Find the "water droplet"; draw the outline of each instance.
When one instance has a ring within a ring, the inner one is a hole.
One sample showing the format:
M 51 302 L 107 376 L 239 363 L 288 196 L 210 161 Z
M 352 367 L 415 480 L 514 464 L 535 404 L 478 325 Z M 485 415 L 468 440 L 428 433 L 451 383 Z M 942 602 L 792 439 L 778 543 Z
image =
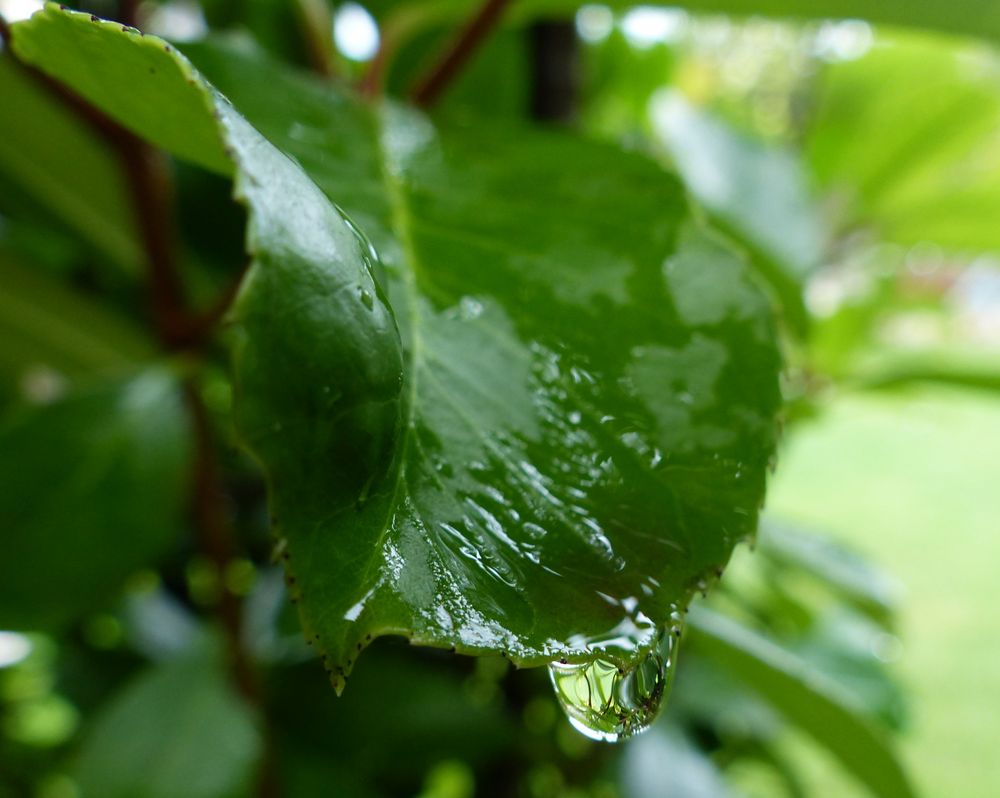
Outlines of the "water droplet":
M 365 288 L 359 288 L 359 296 L 362 302 L 368 310 L 372 310 L 374 307 L 374 297 L 371 291 Z
M 649 651 L 633 667 L 625 667 L 603 658 L 580 664 L 550 663 L 549 673 L 557 698 L 574 728 L 591 739 L 609 742 L 617 742 L 645 731 L 657 718 L 671 686 L 675 660 L 675 640 L 669 637 L 665 644 L 668 653 L 665 661 L 658 650 Z

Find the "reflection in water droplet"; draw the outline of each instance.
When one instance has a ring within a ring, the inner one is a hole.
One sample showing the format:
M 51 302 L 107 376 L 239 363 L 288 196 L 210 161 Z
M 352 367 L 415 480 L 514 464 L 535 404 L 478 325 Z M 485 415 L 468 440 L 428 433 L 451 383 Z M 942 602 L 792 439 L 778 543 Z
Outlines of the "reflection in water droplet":
M 359 295 L 362 302 L 368 310 L 372 310 L 374 307 L 374 297 L 371 291 L 365 288 L 360 288 Z
M 558 698 L 571 724 L 579 731 L 592 739 L 613 742 L 632 736 L 646 729 L 656 717 L 662 705 L 667 677 L 663 663 L 659 655 L 653 651 L 634 670 L 626 670 L 607 660 L 598 659 L 593 662 L 573 665 L 553 663 L 549 666 L 551 679 Z
M 676 663 L 676 640 L 671 636 L 665 641 L 666 661 L 656 649 L 648 653 L 633 667 L 622 667 L 606 659 L 598 658 L 591 662 L 578 664 L 550 663 L 549 673 L 557 697 L 571 724 L 584 735 L 594 740 L 616 742 L 643 732 L 652 724 L 658 715 L 669 692 Z

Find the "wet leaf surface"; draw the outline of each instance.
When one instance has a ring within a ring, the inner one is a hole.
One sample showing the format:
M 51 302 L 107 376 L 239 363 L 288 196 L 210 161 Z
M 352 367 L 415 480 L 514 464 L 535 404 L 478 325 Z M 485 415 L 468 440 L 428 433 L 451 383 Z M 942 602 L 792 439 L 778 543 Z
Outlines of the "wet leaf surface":
M 679 180 L 639 156 L 554 133 L 514 127 L 435 126 L 426 116 L 395 104 L 368 105 L 250 54 L 214 47 L 191 49 L 196 61 L 265 137 L 286 152 L 354 222 L 345 224 L 293 163 L 280 155 L 163 44 L 51 9 L 15 31 L 14 49 L 179 156 L 213 167 L 228 146 L 250 214 L 249 244 L 256 258 L 234 308 L 238 425 L 244 440 L 264 465 L 289 578 L 308 635 L 319 646 L 339 688 L 366 642 L 386 633 L 470 653 L 503 652 L 520 664 L 591 660 L 597 652 L 623 663 L 647 652 L 677 607 L 725 565 L 735 543 L 753 533 L 774 446 L 778 359 L 768 306 L 744 264 L 690 214 Z M 146 81 L 153 63 L 191 89 L 184 102 L 220 114 L 216 151 L 196 152 L 193 134 L 170 130 L 175 117 L 156 113 L 158 89 L 181 101 L 180 87 Z M 87 36 L 100 44 L 86 54 L 73 43 Z

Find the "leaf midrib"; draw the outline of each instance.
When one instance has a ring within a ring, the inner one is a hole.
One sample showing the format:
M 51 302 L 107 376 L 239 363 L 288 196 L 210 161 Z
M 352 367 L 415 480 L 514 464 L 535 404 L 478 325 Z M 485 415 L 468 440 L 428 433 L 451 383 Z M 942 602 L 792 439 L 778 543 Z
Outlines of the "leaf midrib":
M 388 200 L 390 229 L 396 234 L 402 251 L 402 256 L 399 271 L 402 276 L 410 335 L 409 389 L 404 410 L 403 427 L 404 442 L 394 487 L 377 540 L 371 550 L 364 583 L 369 583 L 372 570 L 380 561 L 383 545 L 392 525 L 401 491 L 406 485 L 405 470 L 412 439 L 413 414 L 417 396 L 417 384 L 418 364 L 423 356 L 423 342 L 418 322 L 419 314 L 416 280 L 417 256 L 412 237 L 412 219 L 404 195 L 404 188 L 390 167 L 391 152 L 387 146 L 386 111 L 384 106 L 372 107 L 372 117 L 375 129 L 373 139 L 376 150 L 376 162 L 379 166 L 379 176 Z M 407 362 L 404 358 L 404 369 Z

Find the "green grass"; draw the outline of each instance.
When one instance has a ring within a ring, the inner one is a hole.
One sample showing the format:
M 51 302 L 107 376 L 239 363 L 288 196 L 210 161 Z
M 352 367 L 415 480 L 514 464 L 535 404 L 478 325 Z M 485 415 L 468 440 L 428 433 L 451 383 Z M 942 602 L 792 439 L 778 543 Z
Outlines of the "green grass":
M 868 555 L 904 584 L 901 635 L 904 647 L 898 670 L 910 693 L 912 721 L 902 740 L 903 755 L 922 795 L 955 798 L 993 798 L 1000 783 L 1000 651 L 1000 402 L 988 394 L 938 389 L 903 395 L 875 395 L 839 398 L 821 419 L 791 430 L 768 499 L 772 516 L 800 522 L 831 533 Z

